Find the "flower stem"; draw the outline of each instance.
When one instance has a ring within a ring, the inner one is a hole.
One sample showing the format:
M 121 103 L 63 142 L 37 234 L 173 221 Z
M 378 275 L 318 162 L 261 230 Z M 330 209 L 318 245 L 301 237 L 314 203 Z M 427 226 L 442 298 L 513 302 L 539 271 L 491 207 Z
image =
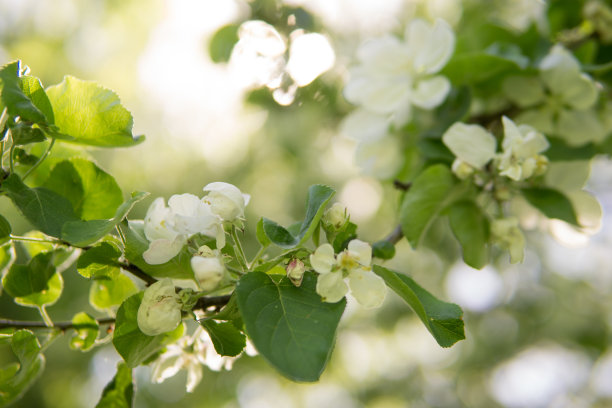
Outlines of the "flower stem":
M 46 243 L 63 245 L 67 245 L 67 244 L 60 240 L 45 239 L 32 237 L 25 237 L 21 236 L 9 235 L 10 240 L 29 242 Z
M 50 328 L 54 327 L 54 324 L 50 317 L 46 311 L 45 307 L 44 305 L 39 307 L 39 311 L 43 320 L 45 324 L 45 326 Z
M 45 152 L 33 166 L 26 172 L 22 178 L 22 181 L 26 179 L 42 162 L 46 159 L 54 145 L 56 139 L 54 137 Z
M 235 245 L 237 251 L 239 256 L 238 259 L 241 264 L 242 267 L 247 271 L 249 270 L 248 265 L 245 254 L 240 241 L 237 235 L 236 228 L 235 226 L 232 226 L 231 231 L 231 235 Z
M 250 270 L 256 263 L 264 252 L 267 247 L 262 245 L 252 260 L 250 264 L 248 269 Z

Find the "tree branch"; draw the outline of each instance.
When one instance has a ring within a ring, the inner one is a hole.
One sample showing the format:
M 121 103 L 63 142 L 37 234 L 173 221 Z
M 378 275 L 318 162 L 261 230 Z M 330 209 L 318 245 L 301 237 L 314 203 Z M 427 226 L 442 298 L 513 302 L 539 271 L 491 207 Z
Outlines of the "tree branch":
M 118 264 L 121 268 L 137 277 L 145 282 L 147 286 L 149 286 L 157 282 L 157 279 L 149 275 L 135 265 L 131 264 L 127 262 L 119 262 Z
M 402 237 L 404 236 L 401 227 L 401 225 L 398 225 L 388 236 L 384 238 L 384 242 L 385 241 L 389 242 L 394 245 L 401 240 Z
M 226 305 L 229 301 L 231 297 L 231 294 L 227 295 L 217 296 L 203 297 L 199 298 L 194 307 L 194 310 L 198 309 L 205 310 L 212 306 L 221 307 Z

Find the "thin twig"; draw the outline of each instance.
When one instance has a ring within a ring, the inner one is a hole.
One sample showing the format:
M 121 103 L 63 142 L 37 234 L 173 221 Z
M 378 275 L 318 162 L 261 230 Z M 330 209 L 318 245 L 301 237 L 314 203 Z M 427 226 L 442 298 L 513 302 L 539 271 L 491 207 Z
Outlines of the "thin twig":
M 402 237 L 404 236 L 401 227 L 401 225 L 398 225 L 388 236 L 384 238 L 384 242 L 385 241 L 389 242 L 394 245 L 401 240 Z
M 157 282 L 157 279 L 149 275 L 135 265 L 125 262 L 119 262 L 118 264 L 121 268 L 137 277 L 145 282 L 149 286 Z
M 193 309 L 196 310 L 196 309 L 201 310 L 205 310 L 210 307 L 213 306 L 219 307 L 224 306 L 228 303 L 231 297 L 231 293 L 230 295 L 203 297 L 199 298 L 195 305 Z
M 403 191 L 408 191 L 412 185 L 412 183 L 410 182 L 403 182 L 397 179 L 393 181 L 393 184 L 396 189 Z
M 27 321 L 4 319 L 0 319 L 0 328 L 15 328 L 20 329 L 35 328 L 39 328 L 56 329 L 63 330 L 72 329 L 79 325 L 74 323 L 70 321 L 62 322 L 54 322 L 52 326 L 47 326 L 44 322 L 36 321 Z M 107 324 L 111 324 L 115 323 L 115 318 L 102 318 L 95 321 L 100 325 Z

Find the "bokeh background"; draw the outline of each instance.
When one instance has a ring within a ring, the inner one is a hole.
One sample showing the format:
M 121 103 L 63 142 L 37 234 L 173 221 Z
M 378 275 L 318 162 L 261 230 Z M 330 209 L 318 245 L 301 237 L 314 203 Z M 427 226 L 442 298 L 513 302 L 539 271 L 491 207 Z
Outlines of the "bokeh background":
M 258 218 L 265 215 L 285 225 L 302 218 L 308 185 L 326 182 L 338 191 L 337 200 L 345 204 L 363 240 L 377 241 L 394 229 L 399 197 L 392 184 L 361 175 L 353 160 L 355 145 L 339 131 L 339 122 L 352 108 L 341 96 L 357 46 L 366 38 L 400 31 L 412 17 L 443 17 L 458 29 L 482 18 L 520 32 L 534 24 L 545 30 L 549 4 L 538 0 L 493 1 L 459 0 L 255 0 L 0 0 L 0 63 L 20 58 L 46 86 L 60 82 L 65 74 L 93 80 L 115 90 L 134 117 L 135 134 L 146 134 L 146 142 L 133 148 L 87 151 L 119 182 L 125 194 L 135 190 L 152 192 L 151 197 L 137 207 L 131 217 L 141 218 L 154 197 L 186 192 L 201 195 L 202 186 L 214 181 L 231 182 L 252 196 L 247 212 L 246 251 L 252 256 L 257 249 L 254 233 Z M 530 230 L 525 263 L 509 266 L 505 255 L 497 257 L 491 266 L 477 271 L 458 261 L 459 251 L 442 228 L 429 245 L 414 251 L 404 240 L 399 243 L 397 255 L 387 266 L 409 274 L 438 297 L 455 302 L 464 308 L 467 340 L 442 350 L 407 306 L 390 293 L 383 308 L 369 312 L 349 302 L 329 367 L 317 384 L 296 384 L 282 378 L 259 357 L 242 357 L 230 372 L 206 372 L 194 394 L 185 394 L 185 372 L 160 384 L 151 384 L 149 367 L 136 368 L 136 407 L 166 406 L 244 408 L 283 407 L 321 408 L 478 407 L 612 407 L 612 250 L 609 210 L 612 205 L 612 165 L 604 157 L 594 160 L 587 189 L 599 198 L 605 213 L 601 229 L 590 236 L 550 223 Z M 243 62 L 212 62 L 210 41 L 221 27 L 257 19 L 273 24 L 287 40 L 296 29 L 323 34 L 330 47 L 322 61 L 306 54 L 301 63 L 331 67 L 315 80 L 297 89 L 285 86 L 257 86 L 253 67 Z M 109 342 L 86 353 L 69 350 L 67 335 L 46 350 L 47 366 L 41 377 L 15 406 L 32 407 L 93 407 L 105 384 L 112 378 L 119 357 Z M 88 306 L 89 283 L 72 268 L 63 272 L 66 285 L 60 301 L 47 309 L 54 320 L 69 320 L 77 309 L 100 315 Z M 7 295 L 0 296 L 0 314 L 6 318 L 39 320 L 37 311 L 16 306 Z M 20 219 L 6 198 L 1 197 L 0 210 L 10 219 Z M 554 1 L 555 8 L 578 8 L 577 19 L 584 1 Z M 1 348 L 0 364 L 11 360 L 9 349 Z M 74 154 L 69 146 L 53 150 L 55 155 Z M 25 233 L 29 226 L 23 221 L 13 229 Z

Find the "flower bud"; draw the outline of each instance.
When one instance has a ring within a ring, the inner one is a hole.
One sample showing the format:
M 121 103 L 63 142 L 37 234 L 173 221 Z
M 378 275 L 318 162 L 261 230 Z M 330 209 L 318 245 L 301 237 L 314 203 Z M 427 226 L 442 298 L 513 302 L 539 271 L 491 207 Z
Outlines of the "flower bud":
M 298 287 L 301 285 L 305 269 L 304 263 L 298 259 L 292 259 L 288 265 L 286 269 L 288 277 L 295 286 Z
M 140 331 L 149 336 L 155 336 L 175 329 L 181 323 L 181 305 L 179 296 L 176 294 L 174 286 L 170 278 L 166 278 L 156 282 L 146 289 L 137 314 L 137 321 Z
M 199 247 L 198 253 L 191 259 L 191 266 L 194 272 L 195 278 L 202 290 L 206 291 L 210 291 L 216 288 L 223 277 L 225 273 L 225 267 L 223 262 L 218 255 L 207 246 Z
M 231 184 L 222 182 L 215 182 L 207 185 L 203 190 L 208 193 L 203 199 L 205 203 L 210 204 L 212 212 L 222 218 L 222 220 L 232 222 L 238 219 L 244 218 L 244 210 L 249 201 L 250 196 L 242 193 L 237 187 Z
M 340 230 L 346 223 L 349 218 L 346 207 L 339 203 L 334 203 L 324 214 L 322 218 L 322 222 L 325 229 L 330 229 L 336 231 Z
M 470 164 L 458 158 L 453 161 L 452 167 L 452 171 L 459 179 L 463 180 L 471 176 L 474 172 L 474 168 Z

